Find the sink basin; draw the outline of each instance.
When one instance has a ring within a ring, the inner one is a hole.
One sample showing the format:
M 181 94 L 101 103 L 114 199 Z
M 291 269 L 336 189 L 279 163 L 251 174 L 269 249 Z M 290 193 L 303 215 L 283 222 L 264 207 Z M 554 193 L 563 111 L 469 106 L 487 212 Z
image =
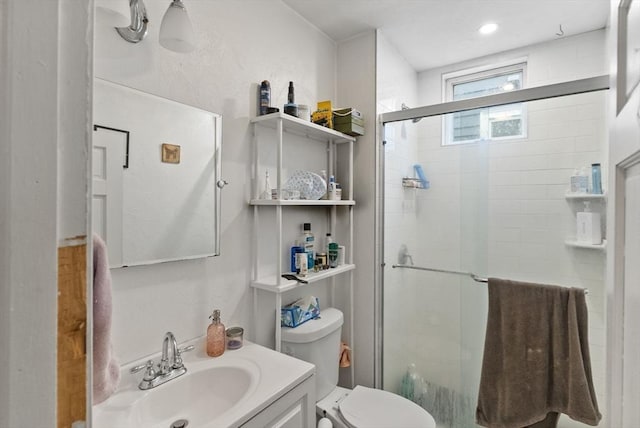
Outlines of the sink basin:
M 129 369 L 142 363 L 150 358 L 159 362 L 159 354 L 149 356 L 121 367 L 121 379 L 117 391 L 105 401 L 92 407 L 92 428 L 170 428 L 175 421 L 188 420 L 187 428 L 236 428 L 246 424 L 278 400 L 287 392 L 314 374 L 315 367 L 308 363 L 246 341 L 242 348 L 235 350 L 227 350 L 221 357 L 211 358 L 205 354 L 205 341 L 202 337 L 183 344 L 195 346 L 195 351 L 184 353 L 183 358 L 187 373 L 149 390 L 141 390 L 137 387 L 142 378 L 142 373 L 130 374 Z
M 251 393 L 257 382 L 257 367 L 247 365 L 228 365 L 212 367 L 189 373 L 158 387 L 153 391 L 140 399 L 134 407 L 131 415 L 134 421 L 139 421 L 139 426 L 143 426 L 143 422 L 149 426 L 167 428 L 178 419 L 187 419 L 192 426 L 202 426 L 211 421 L 230 409 L 244 398 Z
M 260 378 L 260 369 L 254 362 L 241 358 L 233 358 L 226 361 L 207 360 L 185 363 L 188 372 L 173 380 L 149 390 L 142 391 L 137 388 L 137 384 L 127 386 L 103 403 L 94 407 L 94 428 L 123 428 L 134 427 L 169 428 L 173 422 L 184 418 L 192 427 L 215 426 L 217 421 L 236 406 L 249 398 L 256 388 Z M 123 373 L 123 377 L 133 375 Z

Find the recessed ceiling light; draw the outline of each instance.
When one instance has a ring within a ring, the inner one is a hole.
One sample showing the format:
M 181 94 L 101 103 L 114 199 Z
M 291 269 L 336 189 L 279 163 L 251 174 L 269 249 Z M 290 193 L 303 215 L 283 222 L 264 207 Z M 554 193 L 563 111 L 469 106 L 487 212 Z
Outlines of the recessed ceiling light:
M 499 26 L 495 23 L 487 23 L 480 27 L 478 31 L 482 34 L 485 35 L 490 34 L 496 31 L 498 27 Z

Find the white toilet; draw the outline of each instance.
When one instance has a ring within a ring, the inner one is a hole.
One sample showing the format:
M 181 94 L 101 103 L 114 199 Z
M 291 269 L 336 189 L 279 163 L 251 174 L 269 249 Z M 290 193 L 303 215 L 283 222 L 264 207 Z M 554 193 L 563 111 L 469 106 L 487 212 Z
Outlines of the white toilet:
M 316 411 L 319 416 L 329 418 L 335 428 L 378 428 L 400 427 L 407 428 L 435 428 L 436 424 L 432 416 L 425 410 L 413 402 L 398 395 L 386 391 L 359 386 L 351 390 L 337 386 L 338 379 L 341 330 L 343 322 L 343 313 L 333 307 L 322 310 L 320 318 L 309 321 L 295 328 L 282 328 L 282 352 L 316 365 Z

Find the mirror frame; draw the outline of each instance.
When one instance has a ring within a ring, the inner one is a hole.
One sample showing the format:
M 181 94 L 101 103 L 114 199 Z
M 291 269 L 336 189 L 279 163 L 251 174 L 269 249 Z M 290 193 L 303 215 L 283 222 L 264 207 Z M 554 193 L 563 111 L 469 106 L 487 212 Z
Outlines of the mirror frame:
M 214 239 L 212 252 L 194 255 L 188 255 L 165 259 L 137 260 L 130 263 L 123 262 L 110 267 L 115 268 L 150 265 L 161 263 L 219 256 L 221 252 L 221 216 L 222 190 L 227 183 L 222 177 L 222 115 L 188 104 L 183 103 L 166 97 L 148 92 L 120 83 L 97 77 L 94 77 L 93 91 L 94 95 L 92 106 L 92 128 L 94 132 L 99 128 L 124 132 L 118 129 L 109 128 L 100 122 L 103 118 L 96 118 L 95 112 L 96 106 L 96 88 L 98 84 L 108 87 L 120 87 L 135 94 L 160 100 L 198 110 L 211 116 L 214 132 L 211 136 L 213 145 L 212 150 L 214 158 L 213 172 L 214 176 L 212 182 L 214 187 L 213 192 L 214 203 L 213 216 L 214 226 L 213 224 Z M 124 163 L 128 164 L 129 150 L 129 136 L 126 135 L 127 144 Z M 90 220 L 93 224 L 94 213 L 92 208 Z M 94 146 L 94 135 L 92 131 L 92 151 Z M 95 191 L 91 190 L 92 198 Z M 93 173 L 90 181 L 93 182 Z M 122 166 L 127 169 L 127 164 Z M 123 131 L 128 134 L 128 131 Z

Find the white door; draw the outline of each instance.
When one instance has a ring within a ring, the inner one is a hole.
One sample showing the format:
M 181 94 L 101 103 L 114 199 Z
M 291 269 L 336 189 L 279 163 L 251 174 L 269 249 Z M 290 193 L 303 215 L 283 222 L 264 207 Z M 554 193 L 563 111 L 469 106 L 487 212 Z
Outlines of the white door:
M 638 312 L 640 308 L 640 257 L 640 157 L 634 165 L 626 168 L 625 179 L 625 194 L 624 203 L 625 207 L 624 272 L 624 313 L 623 380 L 623 401 L 622 405 L 623 415 L 622 427 L 631 427 L 640 425 L 640 406 L 638 406 L 640 395 L 640 371 L 638 367 L 640 360 L 640 321 Z
M 99 126 L 95 126 L 93 135 L 92 172 L 93 189 L 92 194 L 92 231 L 101 236 L 107 245 L 110 266 L 122 266 L 122 220 L 123 170 L 127 164 L 126 156 L 128 132 Z
M 605 411 L 607 421 L 605 425 L 612 428 L 640 427 L 640 372 L 637 368 L 640 364 L 640 84 L 640 0 L 612 0 L 611 19 L 611 34 L 615 36 L 616 42 L 612 54 L 612 66 L 618 71 L 612 80 L 611 104 L 612 108 L 610 142 L 609 176 L 610 188 L 608 226 L 607 235 L 611 244 L 608 249 L 607 335 L 608 399 Z

